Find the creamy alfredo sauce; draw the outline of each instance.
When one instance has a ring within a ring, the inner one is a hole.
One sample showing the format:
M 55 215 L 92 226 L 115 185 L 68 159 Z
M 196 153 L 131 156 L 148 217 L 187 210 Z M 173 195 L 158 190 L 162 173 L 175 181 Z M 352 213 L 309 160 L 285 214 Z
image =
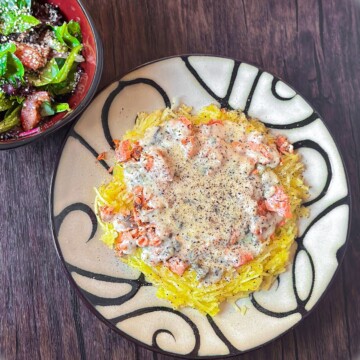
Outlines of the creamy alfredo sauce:
M 259 203 L 273 196 L 278 182 L 277 176 L 270 170 L 279 164 L 280 156 L 275 145 L 266 144 L 263 135 L 257 132 L 247 134 L 241 125 L 226 121 L 209 125 L 194 126 L 181 118 L 167 122 L 164 126 L 149 128 L 140 143 L 142 155 L 136 160 L 127 161 L 123 164 L 125 181 L 130 192 L 137 192 L 142 189 L 142 205 L 137 207 L 137 223 L 144 227 L 151 224 L 155 229 L 155 235 L 158 240 L 156 246 L 151 245 L 143 246 L 142 256 L 143 260 L 153 265 L 160 263 L 174 265 L 169 268 L 180 275 L 188 265 L 196 271 L 198 279 L 205 283 L 213 283 L 219 280 L 226 271 L 236 268 L 256 257 L 260 252 L 282 217 L 275 212 L 259 213 Z M 118 232 L 136 228 L 133 218 L 119 214 L 112 219 L 115 228 Z M 137 247 L 136 240 L 128 236 L 126 240 L 128 244 L 125 254 L 131 254 Z

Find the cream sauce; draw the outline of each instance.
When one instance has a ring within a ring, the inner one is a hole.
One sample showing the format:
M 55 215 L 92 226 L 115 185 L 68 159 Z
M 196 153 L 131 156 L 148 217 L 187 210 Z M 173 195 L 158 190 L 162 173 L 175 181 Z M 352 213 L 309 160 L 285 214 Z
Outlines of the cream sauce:
M 139 217 L 144 224 L 154 224 L 156 234 L 161 240 L 160 246 L 144 246 L 142 254 L 144 260 L 152 264 L 164 262 L 175 256 L 195 270 L 199 279 L 206 283 L 218 282 L 225 271 L 238 267 L 259 254 L 266 245 L 266 241 L 282 218 L 274 212 L 268 212 L 262 216 L 258 215 L 259 200 L 272 196 L 278 180 L 276 175 L 269 168 L 279 165 L 280 156 L 276 148 L 265 143 L 262 134 L 255 132 L 247 135 L 241 125 L 226 121 L 222 124 L 204 125 L 195 127 L 189 126 L 178 120 L 171 120 L 163 126 L 148 129 L 144 137 L 140 142 L 142 153 L 139 161 L 131 161 L 124 163 L 125 180 L 130 192 L 137 186 L 142 186 L 147 206 L 139 210 Z M 117 217 L 114 222 L 117 228 L 121 229 L 121 222 Z M 151 169 L 147 169 L 149 157 L 153 160 Z M 262 174 L 253 171 L 259 163 Z

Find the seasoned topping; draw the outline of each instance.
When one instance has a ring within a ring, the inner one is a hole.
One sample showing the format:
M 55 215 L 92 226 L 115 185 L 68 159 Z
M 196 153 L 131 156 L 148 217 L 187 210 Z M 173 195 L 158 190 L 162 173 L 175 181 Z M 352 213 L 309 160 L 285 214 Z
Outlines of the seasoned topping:
M 267 244 L 276 227 L 286 218 L 292 217 L 289 200 L 272 169 L 279 165 L 281 156 L 277 147 L 280 140 L 275 144 L 267 143 L 264 135 L 254 131 L 248 134 L 242 126 L 229 121 L 212 120 L 206 124 L 195 126 L 184 115 L 167 122 L 161 126 L 148 129 L 141 141 L 135 143 L 128 140 L 117 142 L 116 155 L 117 160 L 123 163 L 124 175 L 128 190 L 132 195 L 134 206 L 131 214 L 111 217 L 115 230 L 120 233 L 116 247 L 119 255 L 131 254 L 138 247 L 142 248 L 142 259 L 153 265 L 162 263 L 175 273 L 181 275 L 189 268 L 195 269 L 198 279 L 206 283 L 213 283 L 221 279 L 224 273 L 239 267 L 255 258 Z M 289 150 L 291 145 L 285 140 L 281 140 L 282 148 Z M 100 208 L 102 219 L 109 215 Z

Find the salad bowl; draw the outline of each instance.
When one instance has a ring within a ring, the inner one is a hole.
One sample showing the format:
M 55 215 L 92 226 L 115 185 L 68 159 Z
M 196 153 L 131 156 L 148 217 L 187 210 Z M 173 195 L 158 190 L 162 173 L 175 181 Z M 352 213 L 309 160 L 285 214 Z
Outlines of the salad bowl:
M 57 112 L 51 114 L 46 121 L 42 122 L 34 130 L 22 132 L 21 136 L 9 137 L 3 137 L 0 141 L 0 150 L 4 150 L 14 148 L 28 144 L 49 134 L 54 132 L 77 118 L 86 107 L 94 96 L 100 80 L 103 66 L 103 52 L 101 40 L 95 28 L 93 21 L 80 0 L 70 0 L 65 2 L 58 0 L 50 0 L 46 2 L 57 7 L 58 7 L 66 21 L 74 20 L 80 24 L 82 41 L 81 39 L 82 46 L 81 55 L 83 59 L 79 66 L 79 70 L 81 75 L 75 88 L 67 99 L 68 111 Z

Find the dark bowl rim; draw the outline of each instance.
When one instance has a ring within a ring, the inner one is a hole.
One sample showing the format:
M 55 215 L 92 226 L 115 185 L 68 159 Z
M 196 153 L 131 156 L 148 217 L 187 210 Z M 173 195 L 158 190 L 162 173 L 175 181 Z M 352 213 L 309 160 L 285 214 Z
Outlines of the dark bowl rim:
M 316 113 L 323 124 L 330 134 L 339 155 L 344 171 L 348 193 L 345 197 L 346 203 L 349 207 L 349 212 L 346 238 L 344 244 L 337 250 L 342 249 L 340 256 L 337 257 L 338 265 L 328 284 L 312 308 L 306 313 L 302 315 L 300 320 L 277 336 L 256 347 L 244 351 L 239 350 L 235 353 L 231 353 L 224 355 L 192 356 L 169 352 L 143 343 L 124 332 L 108 321 L 104 316 L 100 314 L 85 296 L 75 281 L 66 265 L 56 233 L 53 210 L 54 198 L 54 189 L 57 172 L 63 150 L 71 132 L 81 117 L 76 120 L 70 128 L 65 136 L 56 158 L 55 166 L 53 171 L 50 185 L 49 208 L 49 220 L 53 241 L 57 255 L 61 262 L 62 266 L 69 281 L 75 290 L 77 295 L 81 298 L 87 308 L 103 323 L 115 332 L 131 342 L 153 352 L 181 359 L 194 359 L 199 360 L 233 358 L 237 356 L 252 352 L 264 347 L 277 340 L 295 328 L 317 309 L 319 305 L 328 294 L 331 287 L 338 274 L 344 258 L 349 243 L 352 220 L 352 212 L 353 194 L 350 186 L 349 177 L 342 153 L 337 142 L 325 121 L 314 106 L 300 93 L 275 73 L 266 71 L 262 67 L 251 62 L 239 60 L 235 58 L 219 55 L 195 53 L 174 55 L 152 60 L 128 70 L 117 80 L 103 87 L 99 94 L 112 84 L 119 82 L 123 78 L 134 71 L 149 65 L 170 59 L 195 56 L 204 57 L 211 57 L 232 60 L 240 64 L 245 64 L 253 66 L 262 71 L 268 73 L 281 81 L 304 99 L 304 100 Z
M 90 26 L 96 49 L 96 66 L 94 76 L 89 88 L 89 90 L 86 95 L 73 111 L 68 114 L 52 126 L 38 134 L 22 139 L 17 139 L 10 142 L 0 142 L 0 151 L 12 149 L 27 145 L 44 137 L 54 132 L 73 121 L 85 110 L 94 96 L 98 88 L 103 70 L 103 46 L 101 38 L 95 26 L 93 19 L 83 4 L 81 0 L 75 0 L 80 6 Z

